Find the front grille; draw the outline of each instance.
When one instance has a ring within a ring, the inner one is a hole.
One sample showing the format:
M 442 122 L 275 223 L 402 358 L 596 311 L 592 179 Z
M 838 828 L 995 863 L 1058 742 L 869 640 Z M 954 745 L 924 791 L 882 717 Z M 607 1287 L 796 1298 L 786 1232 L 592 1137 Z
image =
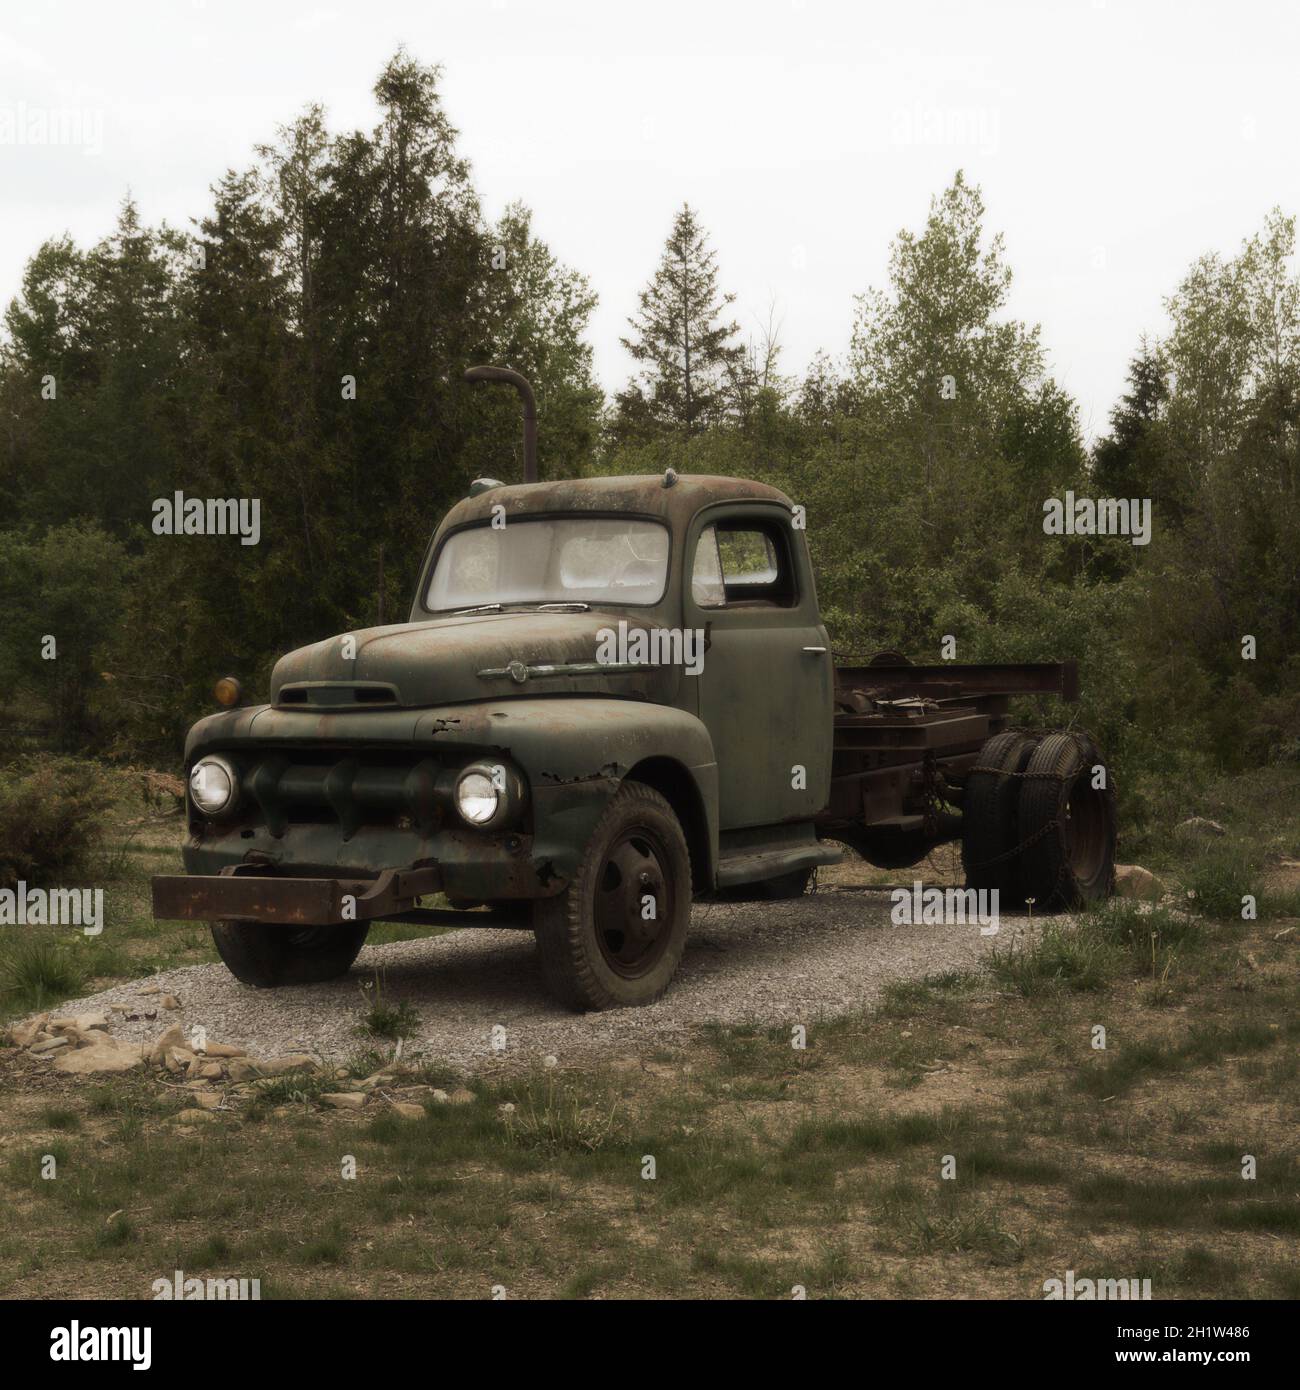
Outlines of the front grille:
M 438 829 L 449 806 L 455 771 L 431 758 L 414 759 L 408 754 L 383 755 L 372 751 L 341 755 L 318 749 L 269 752 L 255 757 L 235 755 L 246 801 L 259 812 L 271 834 L 280 837 L 295 823 L 337 822 L 347 840 L 363 825 L 395 825 L 404 822 L 426 834 Z

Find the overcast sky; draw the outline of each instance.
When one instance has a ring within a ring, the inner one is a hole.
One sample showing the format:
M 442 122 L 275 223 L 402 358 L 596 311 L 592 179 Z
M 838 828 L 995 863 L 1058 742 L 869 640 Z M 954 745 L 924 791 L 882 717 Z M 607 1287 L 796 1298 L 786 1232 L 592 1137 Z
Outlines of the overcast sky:
M 535 209 L 535 229 L 560 257 L 588 274 L 601 299 L 591 332 L 601 384 L 616 391 L 631 367 L 618 341 L 682 200 L 696 207 L 710 233 L 742 327 L 753 332 L 775 303 L 787 371 L 800 372 L 818 347 L 838 356 L 847 345 L 855 292 L 884 281 L 891 236 L 923 222 L 930 200 L 961 166 L 984 190 L 990 230 L 1002 230 L 1016 279 L 1011 311 L 1041 325 L 1055 374 L 1077 398 L 1085 435 L 1103 430 L 1140 334 L 1163 329 L 1162 300 L 1201 251 L 1234 252 L 1274 204 L 1299 208 L 1296 93 L 1300 6 L 1278 3 L 1199 4 L 1097 0 L 1027 3 L 837 3 L 833 0 L 541 3 L 518 0 L 370 0 L 364 5 L 208 0 L 20 5 L 0 6 L 0 299 L 15 294 L 24 262 L 44 238 L 66 231 L 85 244 L 107 233 L 128 188 L 148 220 L 186 226 L 209 207 L 209 186 L 311 100 L 325 104 L 332 129 L 373 125 L 372 81 L 400 42 L 418 59 L 444 65 L 444 98 L 489 216 L 517 197 Z M 50 148 L 23 142 L 34 111 L 85 112 L 81 143 Z

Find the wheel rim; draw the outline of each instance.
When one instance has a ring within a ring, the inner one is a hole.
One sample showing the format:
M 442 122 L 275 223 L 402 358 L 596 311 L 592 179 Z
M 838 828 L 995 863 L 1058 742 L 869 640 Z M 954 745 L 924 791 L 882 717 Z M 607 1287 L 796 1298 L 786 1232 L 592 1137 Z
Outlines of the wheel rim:
M 1080 779 L 1071 790 L 1063 811 L 1066 844 L 1070 866 L 1076 879 L 1083 884 L 1089 884 L 1098 876 L 1104 864 L 1108 839 L 1106 810 L 1102 794 Z
M 618 837 L 607 850 L 596 883 L 594 914 L 597 941 L 604 961 L 613 972 L 625 979 L 638 978 L 654 968 L 667 948 L 675 907 L 675 900 L 666 849 L 655 835 L 642 828 L 631 828 Z M 652 915 L 647 916 L 647 898 L 653 903 Z

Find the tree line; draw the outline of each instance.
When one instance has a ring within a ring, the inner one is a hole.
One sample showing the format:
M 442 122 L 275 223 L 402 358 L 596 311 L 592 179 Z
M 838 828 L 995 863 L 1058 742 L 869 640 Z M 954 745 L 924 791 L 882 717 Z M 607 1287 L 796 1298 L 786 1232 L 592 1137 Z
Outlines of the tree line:
M 466 365 L 495 361 L 519 368 L 537 387 L 543 476 L 682 470 L 763 477 L 806 507 L 822 602 L 838 650 L 856 655 L 893 647 L 930 660 L 951 634 L 960 660 L 1079 658 L 1089 722 L 1127 775 L 1130 812 L 1153 810 L 1179 776 L 1300 757 L 1300 469 L 1300 283 L 1293 272 L 1295 220 L 1275 211 L 1235 256 L 1204 255 L 1167 295 L 1168 332 L 1135 345 L 1126 389 L 1101 440 L 1085 448 L 1075 401 L 1054 378 L 1038 329 L 1008 316 L 1011 269 L 976 188 L 958 173 L 917 228 L 896 235 L 884 284 L 857 297 L 850 343 L 789 376 L 773 322 L 746 342 L 700 215 L 685 205 L 674 214 L 661 261 L 632 307 L 625 339 L 635 375 L 607 400 L 595 381 L 586 333 L 597 298 L 587 277 L 554 257 L 519 203 L 493 223 L 484 215 L 439 93 L 439 73 L 399 51 L 375 83 L 379 120 L 373 130 L 333 133 L 313 106 L 213 186 L 211 207 L 186 230 L 145 226 L 128 198 L 111 235 L 88 250 L 56 236 L 31 257 L 0 337 L 0 590 L 7 604 L 0 659 L 9 716 L 35 710 L 68 748 L 174 762 L 185 725 L 208 706 L 212 678 L 235 670 L 256 690 L 279 652 L 332 633 L 402 618 L 431 526 L 479 474 L 519 477 L 516 403 L 508 393 L 474 393 L 459 380 Z M 250 550 L 225 537 L 152 535 L 152 503 L 180 489 L 188 496 L 261 498 L 262 538 Z M 1066 494 L 1151 500 L 1152 544 L 1134 547 L 1125 537 L 1044 534 L 1043 503 Z

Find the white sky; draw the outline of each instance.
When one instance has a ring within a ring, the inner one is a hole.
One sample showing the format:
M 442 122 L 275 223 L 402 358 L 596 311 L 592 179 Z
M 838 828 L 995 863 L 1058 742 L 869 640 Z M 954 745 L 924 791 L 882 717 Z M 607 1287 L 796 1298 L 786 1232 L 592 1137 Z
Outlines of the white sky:
M 1041 326 L 1056 375 L 1077 398 L 1086 435 L 1103 430 L 1141 332 L 1163 329 L 1162 300 L 1201 251 L 1233 252 L 1275 203 L 1297 211 L 1296 94 L 1300 6 L 1282 3 L 1199 4 L 1128 0 L 867 4 L 819 0 L 526 3 L 522 0 L 370 0 L 365 4 L 200 1 L 8 4 L 0 6 L 0 296 L 7 304 L 26 260 L 44 238 L 66 230 L 85 244 L 110 231 L 121 196 L 130 188 L 146 219 L 184 225 L 208 209 L 208 186 L 313 99 L 326 105 L 332 130 L 374 124 L 371 84 L 400 41 L 420 60 L 444 64 L 444 98 L 489 216 L 521 197 L 556 254 L 587 273 L 602 299 L 590 330 L 601 384 L 616 391 L 631 367 L 618 341 L 682 200 L 694 204 L 710 232 L 742 326 L 753 331 L 775 301 L 787 371 L 801 371 L 819 346 L 838 356 L 847 345 L 854 293 L 884 281 L 889 242 L 900 226 L 916 227 L 959 165 L 984 189 L 990 230 L 1002 230 L 1016 278 L 1012 312 Z M 87 146 L 36 147 L 13 136 L 35 107 L 88 111 Z

